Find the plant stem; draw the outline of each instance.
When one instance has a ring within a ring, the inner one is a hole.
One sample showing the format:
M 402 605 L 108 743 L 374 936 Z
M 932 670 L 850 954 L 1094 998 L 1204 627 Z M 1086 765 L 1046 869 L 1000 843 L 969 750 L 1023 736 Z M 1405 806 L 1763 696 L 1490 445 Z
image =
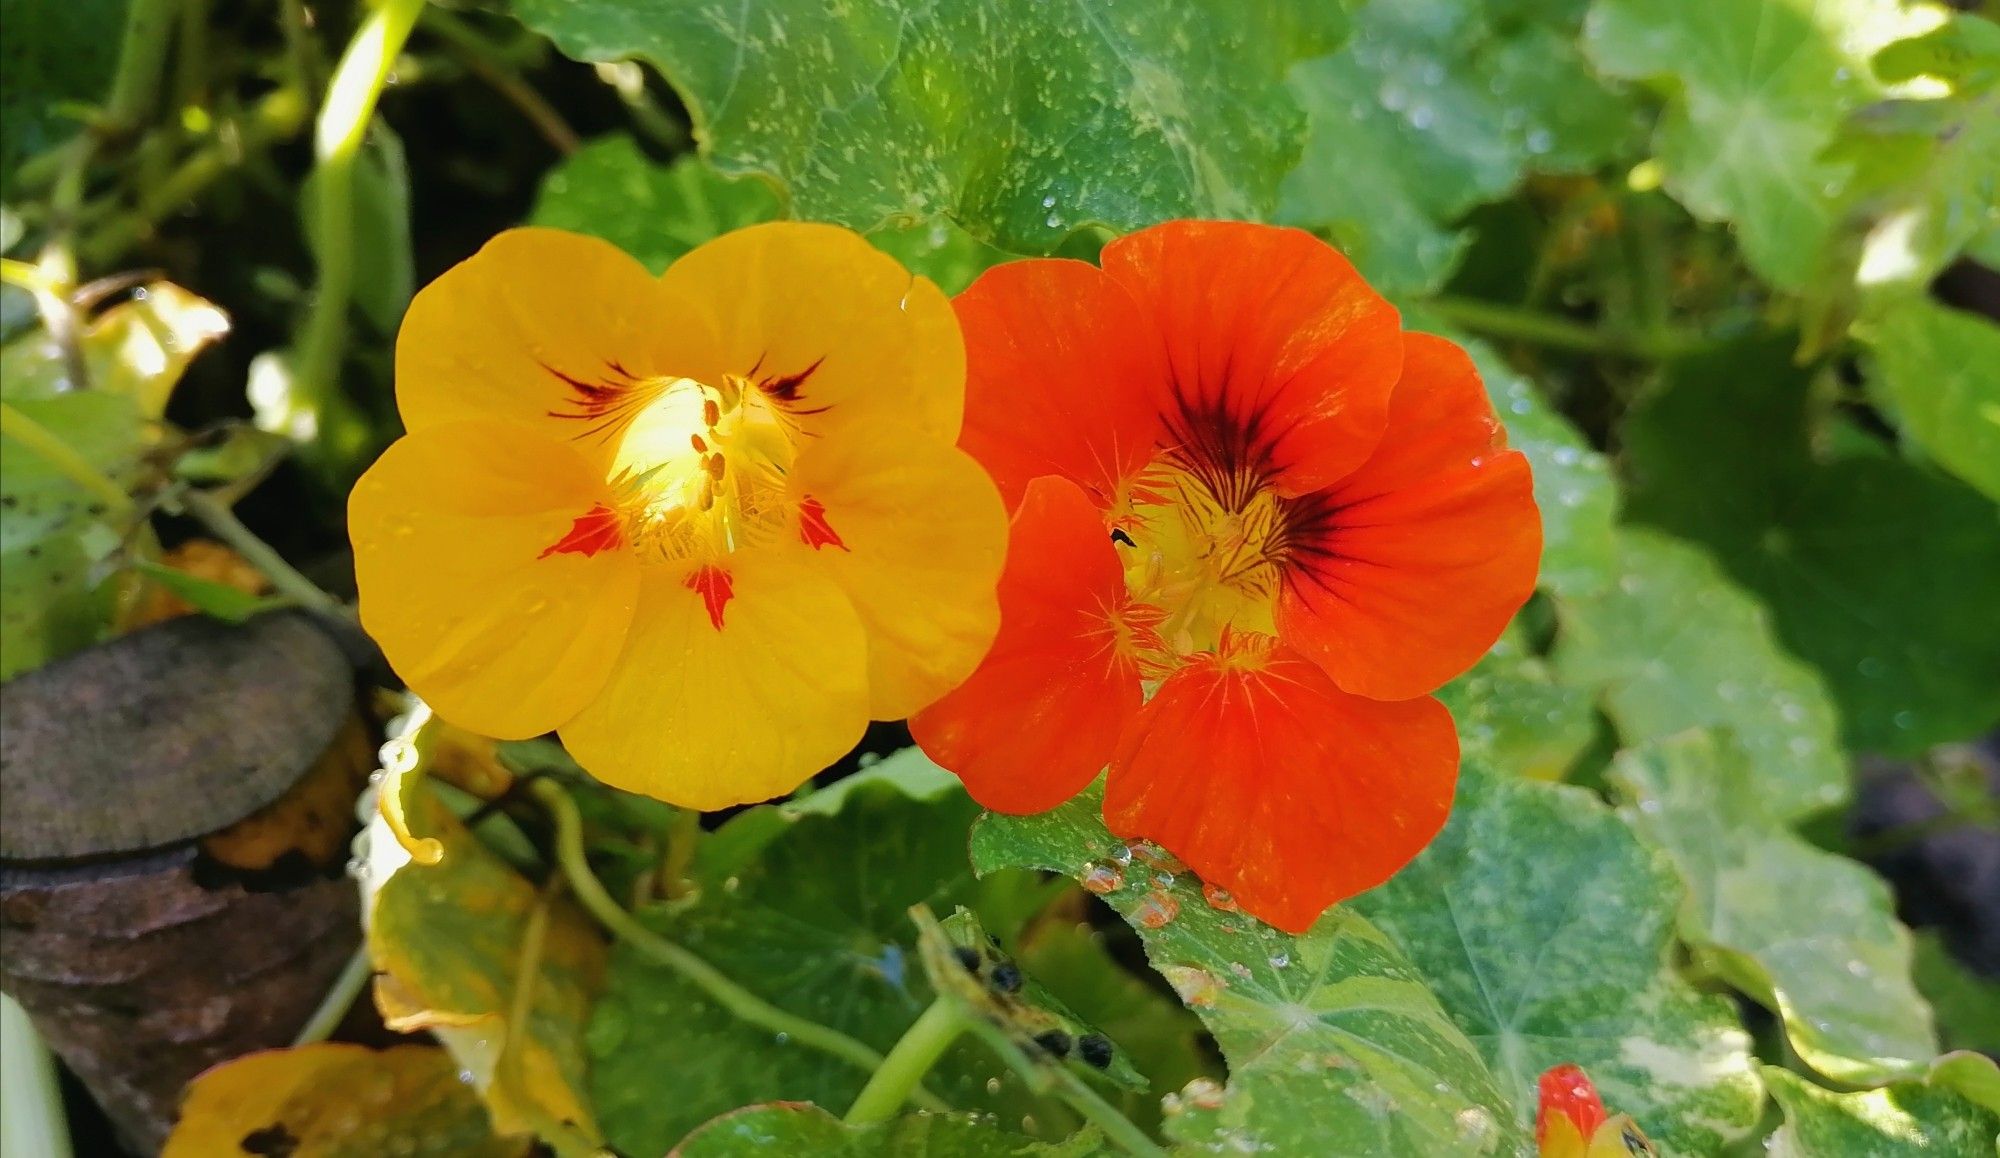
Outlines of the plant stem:
M 581 148 L 581 139 L 556 109 L 519 75 L 502 50 L 462 20 L 441 8 L 431 7 L 424 12 L 424 27 L 444 41 L 472 74 L 476 75 L 517 108 L 552 147 L 566 157 Z
M 228 506 L 205 492 L 189 491 L 180 496 L 180 504 L 212 533 L 268 578 L 276 590 L 309 610 L 344 618 L 352 618 L 351 610 L 295 569 L 272 548 L 237 519 Z
M 889 1119 L 906 1103 L 944 1052 L 969 1028 L 969 1016 L 957 1000 L 946 995 L 935 1000 L 905 1032 L 865 1085 L 842 1120 L 849 1124 L 869 1124 Z
M 617 904 L 589 867 L 583 846 L 580 815 L 566 791 L 545 777 L 532 783 L 529 790 L 550 812 L 556 823 L 556 859 L 576 897 L 602 926 L 652 960 L 680 974 L 737 1017 L 872 1073 L 883 1063 L 883 1056 L 863 1043 L 836 1030 L 789 1013 L 757 997 L 692 952 L 645 927 Z M 911 1096 L 926 1108 L 943 1111 L 948 1107 L 921 1087 Z
M 973 1019 L 967 1028 L 1016 1069 L 1036 1088 L 1045 1090 L 1052 1081 L 1057 1086 L 1056 1095 L 1087 1120 L 1096 1125 L 1121 1149 L 1140 1158 L 1168 1158 L 1168 1154 L 1141 1129 L 1095 1092 L 1065 1064 L 1038 1065 L 1016 1046 L 1002 1028 L 982 1019 Z
M 315 128 L 315 195 L 307 208 L 316 222 L 317 290 L 297 343 L 295 404 L 312 412 L 320 438 L 326 441 L 336 415 L 344 418 L 346 409 L 336 386 L 345 346 L 354 275 L 354 165 L 391 69 L 422 11 L 424 0 L 384 0 L 361 24 L 334 71 Z
M 373 973 L 371 958 L 365 943 L 355 950 L 320 1002 L 292 1042 L 294 1048 L 326 1040 L 340 1024 Z
M 1652 334 L 1628 334 L 1541 312 L 1474 299 L 1444 297 L 1425 303 L 1434 313 L 1448 321 L 1483 334 L 1555 348 L 1591 353 L 1624 355 L 1649 360 L 1664 360 L 1699 349 L 1706 341 L 1698 335 L 1668 331 Z
M 117 70 L 105 110 L 106 121 L 115 132 L 136 128 L 150 115 L 159 95 L 166 49 L 171 42 L 180 0 L 132 0 L 121 40 Z
M 12 998 L 0 993 L 0 1083 L 0 1156 L 32 1155 L 38 1158 L 70 1158 L 73 1152 L 54 1062 L 48 1049 L 35 1030 L 26 1013 Z
M 53 466 L 64 476 L 105 504 L 110 514 L 123 518 L 133 513 L 134 504 L 125 490 L 48 429 L 8 403 L 0 402 L 0 435 L 13 440 L 35 453 Z

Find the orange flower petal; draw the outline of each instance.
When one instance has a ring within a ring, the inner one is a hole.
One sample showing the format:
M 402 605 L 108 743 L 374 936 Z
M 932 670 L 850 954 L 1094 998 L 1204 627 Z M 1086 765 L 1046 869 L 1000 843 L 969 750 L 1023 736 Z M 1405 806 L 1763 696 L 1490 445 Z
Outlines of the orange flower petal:
M 1425 694 L 1466 669 L 1487 650 L 1533 591 L 1539 565 L 1542 533 L 1526 458 L 1508 449 L 1470 358 L 1454 344 L 1428 335 L 1409 334 L 1403 378 L 1392 398 L 1389 427 L 1375 456 L 1327 494 L 1302 500 L 1325 506 L 1295 547 L 1277 612 L 1280 637 L 1324 668 L 1342 689 L 1358 695 L 1390 701 Z
M 1337 482 L 1365 460 L 1381 437 L 1402 358 L 1400 323 L 1396 312 L 1328 243 L 1300 230 L 1237 222 L 1175 221 L 1139 231 L 1105 245 L 1102 266 L 1140 301 L 1167 342 L 1169 375 L 1155 384 L 1155 405 L 1179 425 L 1182 439 L 1201 445 L 1221 437 L 1243 441 L 1234 451 L 1277 469 L 1276 487 L 1285 495 L 1303 494 Z
M 638 397 L 634 382 L 660 374 L 715 374 L 714 342 L 697 301 L 676 298 L 639 263 L 606 241 L 553 229 L 527 228 L 506 231 L 418 292 L 406 315 L 396 343 L 396 401 L 407 430 L 416 431 L 447 422 L 509 418 L 544 427 L 549 437 L 575 442 L 585 454 L 610 453 L 617 441 L 599 427 L 617 414 L 619 396 Z
M 799 541 L 814 550 L 819 565 L 840 585 L 866 627 L 871 717 L 901 720 L 948 692 L 977 667 L 997 633 L 1000 615 L 995 590 L 1006 552 L 1007 518 L 993 483 L 973 458 L 948 444 L 928 442 L 907 427 L 883 424 L 849 437 L 810 444 L 794 466 L 789 483 L 799 503 Z
M 868 720 L 864 631 L 851 605 L 802 546 L 745 550 L 701 567 L 656 566 L 646 570 L 628 640 L 598 695 L 559 730 L 565 746 L 583 768 L 606 783 L 686 807 L 709 810 L 767 799 L 790 791 L 847 752 L 860 739 Z
M 1087 786 L 1108 762 L 1121 731 L 1141 708 L 1140 675 L 1130 659 L 1118 654 L 1107 617 L 1125 598 L 1122 570 L 1100 513 L 1075 483 L 1047 475 L 1030 484 L 1012 523 L 1006 566 L 999 583 L 1000 630 L 990 654 L 964 684 L 909 721 L 916 741 L 935 762 L 959 775 L 976 801 L 999 812 L 1030 813 L 1053 807 Z
M 661 283 L 674 298 L 705 301 L 704 314 L 718 341 L 716 357 L 727 372 L 750 378 L 773 400 L 795 414 L 806 433 L 817 437 L 853 423 L 889 420 L 917 428 L 924 436 L 948 443 L 958 438 L 966 355 L 949 300 L 930 280 L 915 276 L 854 232 L 830 225 L 775 221 L 736 230 L 701 245 L 670 265 Z
M 547 732 L 574 714 L 596 692 L 623 644 L 640 578 L 633 555 L 597 535 L 586 535 L 596 550 L 571 549 L 595 512 L 613 501 L 597 472 L 575 450 L 520 423 L 488 421 L 431 426 L 394 443 L 355 485 L 348 507 L 362 622 L 399 675 L 447 721 L 488 736 L 515 740 Z
M 1096 267 L 1070 260 L 1030 260 L 1003 264 L 987 271 L 954 301 L 968 351 L 966 418 L 960 444 L 991 472 L 1010 508 L 1018 507 L 1032 479 L 1053 473 L 1079 484 L 1101 509 L 1110 507 L 1122 484 L 1149 463 L 1165 433 L 1153 401 L 1158 384 L 1167 380 L 1164 346 L 1150 319 L 1124 288 Z
M 1229 890 L 1246 911 L 1287 932 L 1304 933 L 1327 907 L 1383 882 L 1419 852 L 1443 825 L 1452 799 L 1459 758 L 1452 717 L 1430 697 L 1386 704 L 1342 693 L 1315 664 L 1277 647 L 1259 663 L 1238 658 L 1201 657 L 1167 679 L 1128 730 L 1111 767 L 1105 802 L 1106 822 L 1120 836 L 1156 840 L 1206 880 Z

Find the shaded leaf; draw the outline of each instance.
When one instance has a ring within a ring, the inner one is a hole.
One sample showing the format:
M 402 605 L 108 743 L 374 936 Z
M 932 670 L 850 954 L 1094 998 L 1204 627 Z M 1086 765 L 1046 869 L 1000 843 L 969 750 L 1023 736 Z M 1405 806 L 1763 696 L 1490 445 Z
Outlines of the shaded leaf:
M 1705 949 L 1719 974 L 1780 1015 L 1794 1049 L 1814 1069 L 1844 1083 L 1871 1084 L 1920 1072 L 1939 1049 L 1930 1008 L 1913 985 L 1911 934 L 1894 918 L 1894 900 L 1885 881 L 1860 863 L 1815 848 L 1790 831 L 1754 794 L 1740 790 L 1758 772 L 1731 738 L 1698 731 L 1621 753 L 1609 776 L 1628 805 L 1621 813 L 1637 833 L 1666 853 L 1689 888 L 1680 923 L 1684 939 Z
M 950 216 L 977 237 L 1018 253 L 1047 253 L 1077 227 L 1096 222 L 1121 230 L 1176 216 L 1246 217 L 1270 210 L 1280 177 L 1297 159 L 1303 120 L 1281 82 L 1286 64 L 1330 49 L 1345 27 L 1337 4 L 1299 6 L 1264 0 L 1189 0 L 1167 21 L 1147 2 L 1069 3 L 1052 10 L 1026 0 L 914 5 L 894 0 L 757 0 L 734 11 L 696 0 L 653 0 L 637 5 L 600 0 L 520 0 L 515 12 L 569 55 L 588 62 L 640 56 L 658 67 L 683 96 L 708 159 L 726 176 L 764 174 L 789 191 L 797 216 L 868 230 Z
M 1587 67 L 1576 44 L 1579 13 L 1562 5 L 1506 14 L 1474 0 L 1372 0 L 1357 13 L 1352 34 L 1338 52 L 1295 66 L 1289 81 L 1311 125 L 1300 164 L 1283 182 L 1279 219 L 1326 231 L 1379 289 L 1395 295 L 1433 292 L 1450 276 L 1467 239 L 1452 224 L 1474 206 L 1510 194 L 1528 171 L 1569 172 L 1589 169 L 1635 139 L 1636 121 L 1631 103 L 1602 84 Z
M 0 458 L 0 551 L 12 551 L 59 536 L 73 535 L 107 514 L 104 501 L 35 449 L 8 438 Z M 139 413 L 132 399 L 96 391 L 13 398 L 7 404 L 42 428 L 102 474 L 115 482 L 131 474 L 146 443 Z
M 205 1071 L 190 1085 L 179 1119 L 161 1158 L 217 1158 L 224 1155 L 269 1155 L 287 1158 L 378 1158 L 389 1153 L 415 1158 L 518 1158 L 528 1152 L 527 1142 L 496 1139 L 484 1107 L 459 1076 L 458 1067 L 442 1049 L 410 1045 L 378 1051 L 350 1043 L 321 1043 L 295 1048 L 253 1053 Z
M 1510 627 L 1473 669 L 1439 689 L 1437 695 L 1452 712 L 1465 757 L 1511 774 L 1557 781 L 1591 743 L 1595 728 L 1594 704 L 1588 692 L 1556 682 L 1548 663 L 1531 653 L 1519 624 Z
M 1733 578 L 1763 598 L 1785 647 L 1819 667 L 1840 705 L 1845 737 L 1852 748 L 1910 755 L 1935 742 L 1977 736 L 2000 717 L 2000 616 L 1993 615 L 1991 575 L 2000 574 L 2000 508 L 1958 481 L 1884 454 L 1815 450 L 1808 380 L 1790 361 L 1790 342 L 1780 339 L 1743 344 L 1678 364 L 1668 385 L 1632 411 L 1623 431 L 1632 478 L 1627 507 L 1630 517 L 1705 545 Z M 1769 761 L 1752 747 L 1757 764 L 1768 771 Z
M 129 0 L 81 0 L 75 3 L 47 3 L 42 0 L 3 0 L 0 4 L 0 24 L 8 31 L 0 40 L 0 197 L 10 199 L 19 163 L 60 143 L 80 130 L 80 123 L 64 113 L 63 105 L 100 103 L 108 93 L 118 60 L 119 30 L 123 25 Z
M 1757 776 L 1737 790 L 1762 800 L 1774 816 L 1793 817 L 1836 803 L 1847 795 L 1847 776 L 1837 734 L 1838 720 L 1824 684 L 1816 671 L 1787 654 L 1774 638 L 1768 612 L 1695 547 L 1640 528 L 1618 532 L 1620 577 L 1599 596 L 1559 602 L 1562 626 L 1553 658 L 1558 675 L 1569 686 L 1599 689 L 1604 707 L 1629 745 L 1703 726 L 1729 727 L 1752 758 Z
M 282 604 L 284 600 L 244 591 L 228 584 L 207 579 L 162 563 L 139 559 L 133 566 L 200 613 L 232 623 L 240 623 L 263 611 Z
M 550 170 L 543 179 L 528 222 L 591 234 L 612 242 L 657 273 L 697 245 L 733 229 L 785 216 L 782 200 L 767 181 L 756 177 L 726 178 L 693 154 L 683 156 L 666 166 L 649 160 L 630 136 L 614 135 L 592 140 Z
M 1521 781 L 1469 764 L 1463 771 L 1451 821 L 1429 848 L 1389 882 L 1352 902 L 1402 948 L 1453 1019 L 1481 1051 L 1524 1128 L 1533 1120 L 1538 1077 L 1556 1064 L 1581 1064 L 1610 1104 L 1631 1115 L 1667 1154 L 1708 1155 L 1755 1124 L 1762 1099 L 1748 1041 L 1727 1001 L 1689 988 L 1669 967 L 1674 917 L 1683 893 L 1672 872 L 1593 797 L 1580 789 Z
M 1937 463 L 2000 502 L 2000 372 L 2000 327 L 1982 317 L 1936 305 L 1921 297 L 1905 299 L 1867 320 L 1861 334 L 1875 355 L 1869 386 L 1891 409 L 1901 431 Z
M 1934 1009 L 1940 1035 L 1946 1048 L 2000 1053 L 2000 983 L 1975 973 L 1955 958 L 1934 930 L 1919 930 L 1915 932 L 1914 977 L 1919 990 Z
M 723 1115 L 690 1134 L 673 1152 L 676 1158 L 735 1158 L 739 1156 L 808 1155 L 822 1158 L 1083 1158 L 1114 1152 L 1087 1134 L 1059 1144 L 1045 1144 L 999 1130 L 987 1120 L 975 1116 L 920 1114 L 871 1125 L 851 1126 L 816 1106 L 794 1103 L 749 1106 Z
M 973 861 L 980 871 L 1037 867 L 1083 878 L 1139 930 L 1149 957 L 1216 1037 L 1231 1070 L 1228 1089 L 1168 1119 L 1169 1134 L 1188 1144 L 1284 1154 L 1347 1153 L 1394 1155 L 1512 1153 L 1525 1147 L 1514 1110 L 1499 1092 L 1474 1048 L 1438 1006 L 1415 969 L 1380 931 L 1351 909 L 1332 909 L 1303 937 L 1288 936 L 1232 909 L 1212 906 L 1191 874 L 1171 871 L 1156 847 L 1131 848 L 1109 834 L 1100 819 L 1101 791 L 1094 788 L 1050 812 L 1028 817 L 986 816 L 973 831 Z
M 79 536 L 61 536 L 0 554 L 0 681 L 95 643 L 107 629 L 113 612 L 114 585 L 92 576 L 97 560 Z
M 1995 1153 L 1995 1138 L 2000 1132 L 2000 1114 L 1983 1108 L 1958 1093 L 1931 1082 L 1901 1082 L 1879 1089 L 1843 1094 L 1822 1089 L 1789 1072 L 1768 1066 L 1765 1073 L 1772 1094 L 1786 1120 L 1770 1140 L 1769 1153 L 1780 1158 L 1901 1158 L 1913 1154 L 1934 1155 L 1938 1158 L 1988 1158 Z
M 637 916 L 767 1001 L 887 1052 L 934 997 L 916 955 L 916 931 L 906 912 L 917 903 L 944 910 L 963 904 L 979 910 L 1003 936 L 1010 935 L 1042 888 L 1025 874 L 976 883 L 965 860 L 965 832 L 978 809 L 957 790 L 921 801 L 879 779 L 849 792 L 837 813 L 799 815 L 771 805 L 739 815 L 723 830 L 751 823 L 759 835 L 725 880 L 707 876 L 696 903 L 673 909 L 655 904 Z M 622 945 L 614 951 L 607 983 L 590 1026 L 590 1095 L 611 1142 L 628 1153 L 661 1153 L 711 1116 L 772 1097 L 845 1109 L 869 1076 L 859 1068 L 740 1020 L 679 974 Z M 1074 1122 L 1058 1107 L 1027 1099 L 1015 1082 L 987 1088 L 1003 1067 L 982 1044 L 963 1040 L 931 1071 L 928 1086 L 955 1108 L 996 1112 L 1011 1122 L 1032 1111 L 1041 1128 L 1062 1135 Z M 672 1098 L 660 1097 L 659 1074 L 677 1074 Z

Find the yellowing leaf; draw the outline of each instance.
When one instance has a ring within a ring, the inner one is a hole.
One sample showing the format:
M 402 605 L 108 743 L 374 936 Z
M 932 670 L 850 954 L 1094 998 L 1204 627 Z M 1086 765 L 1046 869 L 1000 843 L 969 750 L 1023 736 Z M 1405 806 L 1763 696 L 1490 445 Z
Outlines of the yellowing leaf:
M 482 1105 L 460 1078 L 457 1065 L 440 1049 L 404 1045 L 380 1052 L 352 1044 L 324 1043 L 251 1054 L 206 1071 L 191 1084 L 177 1127 L 166 1142 L 161 1158 L 217 1158 L 228 1155 L 283 1155 L 287 1158 L 375 1158 L 392 1153 L 409 1158 L 517 1158 L 527 1152 L 525 1141 L 497 1139 Z

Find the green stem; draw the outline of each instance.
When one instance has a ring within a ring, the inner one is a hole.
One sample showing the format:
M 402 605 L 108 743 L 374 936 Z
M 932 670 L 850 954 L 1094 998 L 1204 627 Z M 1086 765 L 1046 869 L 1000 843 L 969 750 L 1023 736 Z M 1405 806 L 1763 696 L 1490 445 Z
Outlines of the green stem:
M 552 147 L 565 156 L 575 153 L 581 146 L 581 139 L 556 109 L 520 76 L 504 51 L 463 21 L 441 8 L 433 7 L 425 11 L 423 21 L 425 28 L 442 39 L 469 70 L 516 107 Z
M 618 905 L 591 870 L 583 847 L 581 820 L 575 804 L 561 787 L 547 778 L 537 779 L 529 789 L 556 820 L 556 858 L 569 884 L 583 906 L 608 931 L 659 964 L 672 969 L 704 991 L 712 999 L 739 1018 L 872 1073 L 884 1060 L 880 1053 L 846 1034 L 787 1012 L 754 995 L 695 954 L 644 926 Z M 921 1088 L 912 1095 L 925 1108 L 943 1111 L 949 1107 Z
M 118 65 L 105 111 L 107 123 L 114 130 L 130 130 L 144 122 L 152 112 L 159 95 L 167 47 L 171 42 L 180 0 L 132 0 L 121 40 Z
M 354 165 L 391 69 L 423 9 L 423 0 L 384 0 L 361 24 L 334 71 L 315 128 L 315 195 L 308 209 L 317 224 L 318 288 L 297 343 L 295 403 L 311 411 L 323 439 L 330 433 L 327 416 L 342 410 L 336 382 L 345 347 L 354 276 Z
M 969 1028 L 969 1017 L 959 1001 L 947 996 L 936 999 L 905 1033 L 878 1066 L 843 1118 L 846 1123 L 859 1125 L 884 1121 L 893 1116 L 921 1086 L 922 1080 L 946 1050 Z
M 0 1055 L 6 1062 L 0 1066 L 0 1155 L 33 1155 L 39 1158 L 70 1158 L 73 1152 L 54 1060 L 24 1011 L 12 998 L 0 993 Z
M 13 440 L 40 456 L 67 478 L 105 504 L 110 514 L 122 518 L 132 513 L 135 506 L 126 491 L 52 432 L 8 403 L 0 402 L 0 435 Z
M 1032 1059 L 1012 1041 L 1001 1027 L 983 1019 L 974 1019 L 967 1028 L 1023 1075 L 1035 1089 L 1045 1090 L 1052 1081 L 1056 1086 L 1055 1094 L 1086 1119 L 1096 1125 L 1121 1149 L 1140 1158 L 1168 1158 L 1168 1153 L 1128 1118 L 1094 1091 L 1065 1064 L 1043 1065 Z
M 1445 320 L 1478 333 L 1555 348 L 1591 353 L 1624 355 L 1650 360 L 1665 360 L 1696 350 L 1707 343 L 1695 334 L 1666 331 L 1655 334 L 1629 334 L 1536 311 L 1481 300 L 1461 298 L 1439 298 L 1426 303 L 1429 309 Z
M 266 577 L 277 591 L 312 611 L 344 618 L 352 617 L 350 609 L 296 570 L 273 549 L 238 520 L 227 505 L 202 491 L 188 491 L 179 497 L 183 508 Z
M 373 973 L 372 964 L 367 948 L 365 943 L 355 950 L 317 1007 L 293 1040 L 294 1048 L 326 1040 L 340 1024 Z

